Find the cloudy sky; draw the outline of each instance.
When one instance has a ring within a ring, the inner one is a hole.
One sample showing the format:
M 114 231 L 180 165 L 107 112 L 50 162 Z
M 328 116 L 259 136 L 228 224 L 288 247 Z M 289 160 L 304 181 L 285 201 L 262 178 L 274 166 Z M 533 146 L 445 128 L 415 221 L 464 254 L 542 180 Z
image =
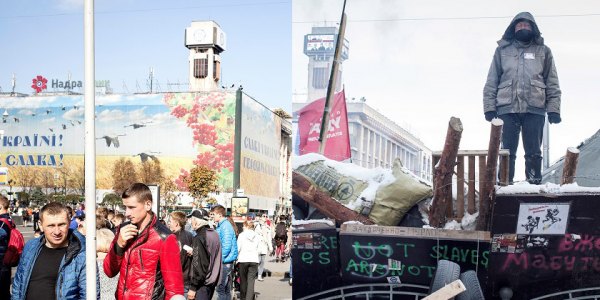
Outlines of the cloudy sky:
M 290 66 L 291 0 L 174 0 L 170 1 L 152 0 L 104 0 L 95 2 L 96 66 L 96 80 L 109 80 L 114 91 L 120 93 L 145 92 L 149 90 L 149 69 L 153 67 L 155 80 L 152 91 L 186 91 L 188 80 L 188 59 L 189 51 L 184 45 L 184 30 L 194 21 L 215 20 L 227 35 L 227 50 L 222 53 L 222 84 L 228 86 L 242 84 L 246 93 L 271 108 L 281 107 L 289 111 L 291 107 L 291 71 Z M 16 91 L 31 94 L 31 80 L 37 75 L 42 75 L 49 80 L 54 79 L 65 81 L 70 72 L 72 81 L 84 80 L 83 23 L 83 0 L 57 0 L 53 1 L 0 1 L 0 89 L 5 92 L 10 91 L 12 73 L 17 74 Z
M 425 144 L 434 151 L 442 149 L 449 119 L 453 116 L 461 119 L 464 128 L 460 148 L 466 150 L 487 149 L 491 125 L 483 117 L 482 90 L 497 42 L 514 16 L 521 11 L 529 11 L 534 15 L 543 37 L 553 53 L 562 91 L 561 123 L 550 127 L 550 164 L 562 156 L 568 147 L 576 146 L 600 129 L 600 96 L 596 88 L 600 77 L 600 1 L 569 1 L 483 1 L 465 0 L 455 1 L 433 0 L 410 1 L 390 0 L 347 0 L 346 12 L 348 18 L 346 37 L 349 42 L 349 59 L 343 64 L 343 80 L 348 98 L 364 96 L 369 104 L 397 123 L 416 133 Z M 293 0 L 292 5 L 292 86 L 295 99 L 303 99 L 307 89 L 307 70 L 308 58 L 302 53 L 303 37 L 313 26 L 334 25 L 339 22 L 343 0 Z M 515 180 L 523 180 L 523 149 L 519 147 Z

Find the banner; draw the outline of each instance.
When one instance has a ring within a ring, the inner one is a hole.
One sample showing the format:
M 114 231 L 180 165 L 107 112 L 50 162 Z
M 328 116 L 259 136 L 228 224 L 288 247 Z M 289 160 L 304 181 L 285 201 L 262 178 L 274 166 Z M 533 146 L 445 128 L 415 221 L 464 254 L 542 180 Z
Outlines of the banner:
M 280 155 L 281 135 L 281 118 L 266 107 L 242 92 L 241 117 L 241 143 L 240 166 L 240 188 L 244 189 L 245 194 L 253 201 L 253 207 L 257 207 L 254 201 L 258 199 L 269 199 L 273 202 L 280 198 L 280 180 L 281 173 L 280 169 L 281 159 Z
M 324 154 L 327 158 L 339 161 L 345 160 L 351 157 L 347 112 L 344 89 L 334 96 L 333 102 L 330 111 L 330 116 L 325 149 Z M 321 123 L 325 102 L 325 98 L 321 98 L 307 105 L 299 111 L 298 125 L 300 144 L 300 155 L 308 153 L 318 153 L 320 142 L 318 141 L 320 132 Z

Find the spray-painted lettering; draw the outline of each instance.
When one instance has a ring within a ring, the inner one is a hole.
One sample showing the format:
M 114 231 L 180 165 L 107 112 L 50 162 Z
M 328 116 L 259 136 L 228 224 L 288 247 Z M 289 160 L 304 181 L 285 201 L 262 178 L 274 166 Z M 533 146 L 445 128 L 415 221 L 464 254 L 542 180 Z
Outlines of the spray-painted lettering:
M 483 251 L 480 258 L 477 249 L 466 249 L 455 247 L 450 247 L 447 245 L 437 245 L 432 247 L 431 257 L 437 259 L 435 260 L 442 259 L 449 260 L 457 262 L 468 263 L 475 265 L 479 264 L 487 268 L 488 262 L 489 251 Z

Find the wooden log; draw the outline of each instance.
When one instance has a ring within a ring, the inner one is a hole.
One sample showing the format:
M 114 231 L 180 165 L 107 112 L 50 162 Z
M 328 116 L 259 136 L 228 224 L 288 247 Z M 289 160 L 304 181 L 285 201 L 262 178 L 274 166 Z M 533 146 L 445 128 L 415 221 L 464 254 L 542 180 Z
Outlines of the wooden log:
M 493 207 L 493 203 L 495 192 L 494 188 L 496 180 L 498 158 L 503 122 L 501 119 L 493 119 L 491 123 L 491 129 L 486 166 L 484 186 L 484 190 L 480 192 L 480 205 L 481 209 L 478 217 L 477 230 L 487 230 L 489 223 L 489 217 L 491 214 L 491 210 Z
M 469 156 L 468 159 L 468 195 L 467 210 L 469 214 L 474 214 L 475 212 L 475 160 L 475 156 Z
M 458 156 L 457 159 L 457 199 L 456 203 L 457 211 L 457 217 L 461 219 L 464 215 L 465 202 L 464 201 L 464 177 L 465 179 L 464 172 L 464 156 Z
M 445 143 L 440 160 L 434 172 L 434 194 L 429 216 L 430 226 L 435 227 L 439 227 L 445 223 L 445 217 L 447 206 L 452 200 L 452 178 L 463 128 L 462 123 L 459 118 L 451 117 L 448 128 Z
M 435 172 L 436 166 L 440 159 L 441 153 L 437 154 L 433 154 L 432 157 L 432 169 L 431 169 L 433 173 L 432 176 L 432 183 L 436 182 L 435 181 Z
M 327 217 L 335 220 L 340 223 L 343 223 L 349 221 L 357 221 L 369 226 L 375 223 L 367 217 L 356 212 L 346 207 L 331 197 L 325 192 L 321 191 L 318 187 L 314 185 L 303 175 L 293 171 L 292 178 L 292 193 L 316 208 Z
M 482 192 L 485 188 L 485 177 L 486 163 L 487 159 L 485 155 L 479 155 L 478 158 L 478 171 L 479 177 L 478 175 L 479 181 L 479 201 L 478 210 L 480 213 L 481 209 L 481 202 Z
M 563 171 L 561 179 L 561 185 L 573 183 L 576 173 L 578 158 L 580 152 L 577 148 L 569 147 L 566 154 L 565 158 L 565 162 L 563 166 Z
M 500 176 L 500 185 L 502 186 L 506 186 L 510 183 L 508 182 L 509 162 L 509 156 L 501 153 L 500 158 L 500 168 L 499 172 Z

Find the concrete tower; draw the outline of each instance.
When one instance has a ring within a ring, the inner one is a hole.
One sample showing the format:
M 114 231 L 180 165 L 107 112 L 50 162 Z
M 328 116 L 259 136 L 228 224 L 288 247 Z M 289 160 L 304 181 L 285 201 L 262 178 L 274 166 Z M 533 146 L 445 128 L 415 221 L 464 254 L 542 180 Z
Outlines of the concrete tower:
M 334 56 L 338 30 L 336 27 L 313 27 L 310 34 L 305 35 L 304 46 L 304 54 L 309 57 L 308 72 L 308 85 L 307 102 L 311 102 L 315 100 L 326 96 L 327 88 Z M 336 87 L 335 92 L 341 90 L 342 84 L 342 64 L 340 63 Z M 341 57 L 342 62 L 348 58 L 348 41 L 344 40 Z
M 215 21 L 194 21 L 185 31 L 185 46 L 190 50 L 189 57 L 189 83 L 190 91 L 210 91 L 217 90 L 221 74 L 220 64 L 221 60 L 219 54 L 226 50 L 226 35 Z

